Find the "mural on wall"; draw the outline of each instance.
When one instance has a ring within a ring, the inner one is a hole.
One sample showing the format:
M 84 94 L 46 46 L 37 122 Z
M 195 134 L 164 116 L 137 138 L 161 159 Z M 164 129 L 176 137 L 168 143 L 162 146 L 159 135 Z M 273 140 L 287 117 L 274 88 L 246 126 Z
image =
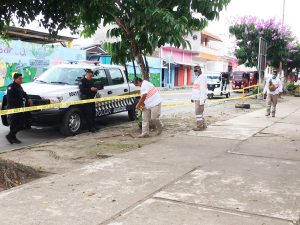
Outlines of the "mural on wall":
M 153 57 L 147 57 L 147 60 L 149 67 L 150 82 L 154 84 L 155 86 L 160 87 L 161 85 L 161 80 L 162 66 L 162 62 L 161 58 Z M 131 63 L 133 62 L 130 62 L 126 63 L 129 75 L 128 76 L 131 81 L 134 77 L 134 65 Z M 142 77 L 140 71 L 140 69 L 137 63 L 135 61 L 135 66 L 136 72 L 138 77 Z
M 0 58 L 0 89 L 3 85 L 4 87 L 4 82 L 6 77 L 7 69 L 6 70 L 6 65 Z
M 5 65 L 1 59 L 0 61 L 0 71 L 2 79 L 2 81 L 0 84 L 0 91 L 5 91 L 7 86 L 11 83 L 13 82 L 13 77 L 14 73 L 21 73 L 23 76 L 23 83 L 30 82 L 33 80 L 37 73 L 37 68 L 23 65 L 22 63 L 6 63 Z
M 160 87 L 160 73 L 150 73 L 150 81 L 154 86 L 159 87 Z M 129 80 L 133 80 L 134 78 L 134 74 L 130 74 L 132 73 L 128 74 L 128 76 Z M 138 75 L 136 76 L 141 78 L 143 76 L 140 74 L 136 74 Z
M 19 41 L 8 41 L 0 40 L 0 100 L 1 102 L 3 94 L 2 92 L 6 90 L 7 85 L 9 85 L 12 81 L 13 74 L 18 72 L 23 74 L 23 81 L 24 83 L 33 81 L 34 78 L 39 75 L 51 66 L 63 63 L 70 61 L 75 61 L 82 60 L 86 58 L 86 51 L 82 50 L 73 49 L 67 48 L 61 46 L 45 45 L 38 44 Z

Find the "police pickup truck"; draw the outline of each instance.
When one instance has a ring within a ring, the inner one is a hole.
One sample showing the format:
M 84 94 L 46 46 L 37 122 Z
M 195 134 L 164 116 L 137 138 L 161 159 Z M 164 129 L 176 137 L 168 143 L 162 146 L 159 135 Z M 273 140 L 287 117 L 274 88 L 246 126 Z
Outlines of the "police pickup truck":
M 59 103 L 80 100 L 79 83 L 86 73 L 86 70 L 91 69 L 94 73 L 93 80 L 99 87 L 95 98 L 120 96 L 136 94 L 140 93 L 139 88 L 134 86 L 134 84 L 128 81 L 121 68 L 117 66 L 107 65 L 81 64 L 60 64 L 51 68 L 36 78 L 33 82 L 22 84 L 24 90 L 32 100 L 34 106 L 55 103 Z M 50 109 L 40 110 L 30 112 L 31 116 L 31 124 L 37 126 L 54 126 L 59 128 L 62 134 L 69 136 L 74 135 L 79 133 L 85 121 L 85 119 L 80 105 L 68 106 Z M 135 105 L 138 103 L 139 96 L 120 100 L 113 100 L 95 103 L 96 111 L 96 118 L 107 115 L 127 111 L 130 120 L 135 120 L 136 114 Z M 3 125 L 9 126 L 9 116 L 5 115 L 1 117 Z M 2 103 L 2 110 L 7 108 L 6 94 Z

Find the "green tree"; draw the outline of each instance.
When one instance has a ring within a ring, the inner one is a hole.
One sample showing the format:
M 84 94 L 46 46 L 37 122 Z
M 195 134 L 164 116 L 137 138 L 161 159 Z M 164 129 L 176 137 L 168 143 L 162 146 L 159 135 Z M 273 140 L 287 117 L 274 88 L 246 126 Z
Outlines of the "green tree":
M 130 60 L 136 59 L 141 69 L 141 72 L 146 79 L 149 75 L 146 67 L 145 56 L 153 53 L 155 49 L 168 43 L 173 46 L 186 48 L 188 44 L 185 40 L 185 36 L 194 29 L 198 30 L 204 28 L 207 24 L 209 20 L 213 20 L 218 17 L 220 11 L 229 4 L 230 0 L 134 0 L 93 0 L 89 1 L 79 0 L 69 1 L 47 0 L 26 0 L 16 5 L 14 0 L 5 4 L 8 11 L 1 8 L 2 17 L 0 23 L 0 29 L 7 25 L 14 13 L 17 16 L 18 20 L 22 24 L 32 21 L 38 15 L 44 15 L 39 21 L 41 26 L 47 28 L 51 33 L 55 33 L 59 30 L 68 27 L 74 32 L 78 32 L 78 29 L 82 29 L 82 33 L 86 38 L 95 33 L 99 26 L 110 24 L 117 25 L 109 31 L 109 36 L 118 38 L 116 42 L 107 46 L 112 56 L 113 63 L 123 63 Z M 200 15 L 199 17 L 193 17 L 193 13 Z M 33 10 L 28 10 L 31 6 Z
M 212 20 L 218 17 L 219 13 L 230 1 L 224 0 L 219 0 L 215 1 L 205 0 L 198 1 L 192 0 L 179 0 L 181 1 L 171 0 L 158 1 L 150 0 L 143 0 L 139 1 L 116 1 L 111 7 L 104 20 L 104 24 L 116 24 L 117 26 L 109 31 L 109 36 L 120 40 L 109 45 L 109 51 L 112 56 L 112 61 L 116 63 L 136 59 L 139 66 L 144 77 L 148 77 L 147 63 L 145 60 L 145 55 L 150 55 L 154 52 L 156 48 L 163 46 L 167 43 L 173 46 L 187 48 L 188 44 L 185 39 L 185 36 L 194 29 L 203 29 L 207 24 L 208 20 Z M 202 15 L 198 19 L 192 16 L 192 11 Z M 94 31 L 87 27 L 86 31 L 88 35 Z
M 281 23 L 275 21 L 275 19 L 265 20 L 267 21 L 256 19 L 258 18 L 249 16 L 240 18 L 229 28 L 230 33 L 236 38 L 236 43 L 235 54 L 240 64 L 244 64 L 250 67 L 257 67 L 259 44 L 259 37 L 263 37 L 267 41 L 268 45 L 267 52 L 267 61 L 270 66 L 278 68 L 281 61 L 286 68 L 294 45 L 294 38 L 289 28 Z

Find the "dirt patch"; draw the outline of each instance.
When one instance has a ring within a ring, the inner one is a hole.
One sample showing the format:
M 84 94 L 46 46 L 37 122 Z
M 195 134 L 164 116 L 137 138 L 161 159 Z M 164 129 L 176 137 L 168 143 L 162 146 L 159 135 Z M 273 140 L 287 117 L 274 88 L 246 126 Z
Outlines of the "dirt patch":
M 46 175 L 46 173 L 39 171 L 36 170 L 28 166 L 13 162 L 14 161 L 0 159 L 0 191 L 6 190 L 13 187 L 26 183 L 38 178 L 42 177 Z
M 162 117 L 162 121 L 164 125 L 163 133 L 159 136 L 155 136 L 155 131 L 152 131 L 149 138 L 140 139 L 136 137 L 141 132 L 137 126 L 136 122 L 125 122 L 115 125 L 109 125 L 102 129 L 96 133 L 85 133 L 75 136 L 25 147 L 16 151 L 9 152 L 1 154 L 1 158 L 14 161 L 31 167 L 38 171 L 46 171 L 52 173 L 62 173 L 80 166 L 84 164 L 89 163 L 122 153 L 138 149 L 145 145 L 157 142 L 168 137 L 173 137 L 177 135 L 184 135 L 188 133 L 195 124 L 195 116 L 192 109 L 190 113 L 179 113 Z M 223 121 L 264 107 L 266 103 L 262 100 L 250 99 L 246 101 L 251 104 L 251 109 L 236 109 L 234 106 L 237 101 L 231 101 L 213 104 L 206 106 L 204 114 L 208 125 L 215 123 L 217 121 Z

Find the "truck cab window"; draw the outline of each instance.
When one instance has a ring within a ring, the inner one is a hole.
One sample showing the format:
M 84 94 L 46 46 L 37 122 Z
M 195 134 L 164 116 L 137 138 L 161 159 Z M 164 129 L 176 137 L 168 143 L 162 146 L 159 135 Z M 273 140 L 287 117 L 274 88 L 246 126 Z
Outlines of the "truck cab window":
M 97 70 L 96 72 L 95 70 L 94 76 L 93 78 L 94 82 L 99 82 L 105 86 L 108 86 L 109 84 L 107 76 L 105 70 Z
M 121 72 L 121 70 L 117 69 L 109 69 L 109 72 L 112 80 L 112 84 L 114 85 L 123 84 L 124 82 L 124 78 Z

